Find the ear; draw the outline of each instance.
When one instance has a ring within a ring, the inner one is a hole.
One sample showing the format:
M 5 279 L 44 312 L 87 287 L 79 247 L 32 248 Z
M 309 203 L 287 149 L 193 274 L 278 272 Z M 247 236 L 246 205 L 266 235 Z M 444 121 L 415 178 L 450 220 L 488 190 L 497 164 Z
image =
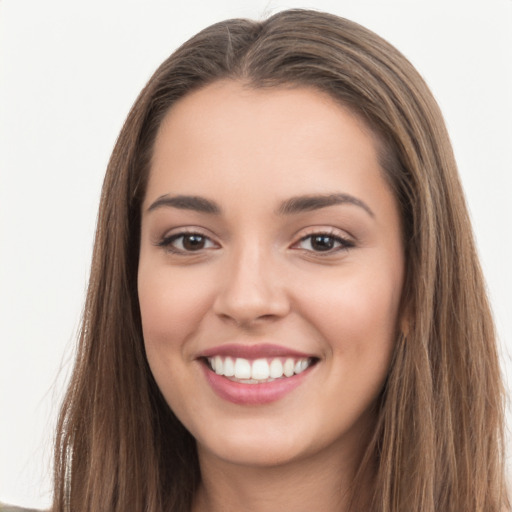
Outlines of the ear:
M 408 337 L 409 331 L 409 321 L 407 320 L 402 320 L 400 323 L 400 333 L 406 338 Z
M 412 323 L 411 317 L 412 317 L 409 306 L 408 308 L 407 306 L 402 313 L 398 323 L 399 331 L 405 338 L 409 335 L 411 323 Z

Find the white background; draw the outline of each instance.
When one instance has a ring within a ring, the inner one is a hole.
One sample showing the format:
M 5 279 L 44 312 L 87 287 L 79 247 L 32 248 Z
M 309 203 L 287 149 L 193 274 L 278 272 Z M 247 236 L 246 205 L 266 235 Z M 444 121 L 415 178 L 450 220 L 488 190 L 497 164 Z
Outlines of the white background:
M 426 78 L 445 114 L 468 199 L 501 340 L 505 373 L 512 374 L 512 206 L 512 0 L 311 0 L 307 1 L 229 0 L 138 0 L 0 0 L 0 501 L 43 507 L 50 503 L 50 488 L 52 431 L 67 375 L 84 297 L 101 181 L 113 145 L 132 102 L 155 68 L 176 47 L 199 30 L 216 21 L 234 17 L 260 18 L 284 8 L 307 7 L 330 11 L 361 23 L 388 39 L 406 55 Z

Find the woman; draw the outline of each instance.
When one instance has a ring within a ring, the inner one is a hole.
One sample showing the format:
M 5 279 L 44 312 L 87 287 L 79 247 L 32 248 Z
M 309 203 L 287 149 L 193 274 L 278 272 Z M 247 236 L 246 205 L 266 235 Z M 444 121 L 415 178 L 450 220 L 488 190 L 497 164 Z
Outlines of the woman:
M 76 365 L 58 425 L 54 510 L 245 510 L 501 511 L 508 505 L 504 485 L 502 449 L 502 391 L 492 322 L 449 139 L 435 101 L 415 69 L 389 44 L 360 26 L 328 14 L 299 10 L 282 12 L 264 21 L 230 20 L 208 28 L 183 45 L 155 73 L 133 107 L 116 144 L 103 187 L 92 270 Z

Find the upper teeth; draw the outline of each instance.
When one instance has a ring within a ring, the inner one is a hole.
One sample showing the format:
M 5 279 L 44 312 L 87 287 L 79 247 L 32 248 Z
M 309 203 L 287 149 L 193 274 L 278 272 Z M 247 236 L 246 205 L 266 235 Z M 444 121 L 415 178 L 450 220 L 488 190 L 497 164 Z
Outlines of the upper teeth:
M 268 359 L 264 358 L 253 360 L 238 358 L 216 356 L 207 359 L 211 367 L 218 375 L 245 380 L 254 380 L 261 381 L 269 379 L 275 379 L 283 377 L 291 377 L 292 375 L 301 373 L 312 364 L 312 358 L 306 358 L 297 359 L 291 358 L 274 358 Z

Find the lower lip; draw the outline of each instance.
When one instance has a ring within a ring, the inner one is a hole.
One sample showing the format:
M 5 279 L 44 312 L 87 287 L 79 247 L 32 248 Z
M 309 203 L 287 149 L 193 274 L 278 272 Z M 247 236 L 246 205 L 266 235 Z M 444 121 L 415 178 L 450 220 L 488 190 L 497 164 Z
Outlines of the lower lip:
M 202 363 L 203 370 L 207 380 L 215 393 L 223 399 L 239 405 L 261 405 L 277 401 L 293 391 L 297 387 L 302 383 L 309 373 L 312 367 L 310 367 L 299 374 L 289 377 L 277 379 L 271 382 L 267 382 L 259 384 L 245 384 L 232 381 L 225 377 L 217 374 L 210 369 L 206 364 Z

